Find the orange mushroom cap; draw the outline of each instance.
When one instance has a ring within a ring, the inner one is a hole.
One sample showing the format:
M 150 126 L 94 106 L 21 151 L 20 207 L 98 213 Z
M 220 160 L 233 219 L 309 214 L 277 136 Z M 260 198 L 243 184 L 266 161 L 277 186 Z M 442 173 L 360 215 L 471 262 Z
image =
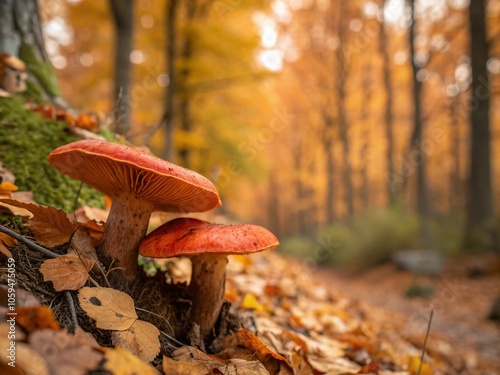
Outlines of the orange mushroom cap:
M 146 257 L 161 258 L 184 256 L 193 256 L 203 254 L 239 255 L 253 253 L 275 248 L 279 245 L 279 241 L 271 232 L 264 228 L 256 225 L 244 224 L 231 225 L 215 224 L 192 218 L 177 218 L 166 223 L 156 229 L 143 239 L 139 247 L 139 254 Z
M 57 148 L 51 152 L 48 158 L 51 165 L 63 173 L 73 178 L 80 180 L 102 192 L 112 197 L 119 192 L 128 192 L 140 198 L 146 199 L 154 203 L 155 209 L 170 212 L 204 212 L 221 205 L 219 196 L 213 183 L 206 178 L 195 172 L 122 144 L 98 140 L 81 140 Z

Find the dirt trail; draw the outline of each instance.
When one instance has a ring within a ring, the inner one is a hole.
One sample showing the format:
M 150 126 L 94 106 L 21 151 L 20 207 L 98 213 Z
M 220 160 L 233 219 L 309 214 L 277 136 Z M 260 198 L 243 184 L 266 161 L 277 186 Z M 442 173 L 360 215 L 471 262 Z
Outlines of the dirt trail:
M 421 338 L 424 334 L 431 307 L 435 308 L 429 344 L 452 357 L 456 354 L 470 362 L 478 361 L 500 367 L 500 324 L 485 319 L 489 312 L 493 298 L 500 294 L 500 273 L 489 273 L 473 278 L 468 276 L 473 264 L 488 268 L 489 261 L 484 259 L 478 260 L 471 257 L 447 262 L 441 275 L 434 280 L 435 292 L 431 297 L 405 298 L 403 293 L 414 278 L 409 272 L 399 270 L 393 265 L 387 264 L 356 275 L 324 269 L 319 272 L 320 276 L 342 294 L 358 300 L 376 315 L 380 315 L 380 320 L 389 319 L 399 319 L 404 334 Z

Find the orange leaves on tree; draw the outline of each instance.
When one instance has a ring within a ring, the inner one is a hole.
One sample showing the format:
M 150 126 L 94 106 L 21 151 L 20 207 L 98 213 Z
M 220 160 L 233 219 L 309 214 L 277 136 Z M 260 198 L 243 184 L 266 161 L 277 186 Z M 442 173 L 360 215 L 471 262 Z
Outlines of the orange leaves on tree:
M 90 259 L 72 254 L 67 254 L 57 258 L 45 260 L 40 267 L 40 271 L 43 275 L 44 281 L 52 281 L 55 291 L 70 290 L 79 290 L 87 281 L 89 276 L 88 272 L 91 270 L 95 263 L 92 259 Z

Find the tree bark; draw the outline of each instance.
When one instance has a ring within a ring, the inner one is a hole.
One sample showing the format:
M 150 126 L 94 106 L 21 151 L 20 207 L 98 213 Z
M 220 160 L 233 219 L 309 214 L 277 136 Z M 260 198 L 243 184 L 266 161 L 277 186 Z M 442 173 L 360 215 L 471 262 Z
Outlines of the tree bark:
M 110 0 L 110 4 L 114 20 L 116 41 L 115 42 L 115 67 L 114 74 L 115 86 L 113 95 L 115 110 L 115 118 L 116 126 L 115 131 L 120 134 L 125 135 L 129 132 L 131 125 L 130 93 L 131 73 L 131 65 L 130 56 L 133 46 L 134 0 Z
M 45 101 L 57 102 L 61 105 L 65 105 L 61 98 L 57 80 L 45 49 L 41 24 L 40 11 L 36 0 L 0 0 L 0 52 L 18 57 L 26 63 L 29 75 L 28 86 L 33 92 L 33 97 L 38 95 Z
M 170 0 L 167 4 L 166 29 L 167 27 L 167 50 L 166 48 L 167 72 L 169 81 L 166 87 L 166 92 L 164 121 L 165 125 L 164 127 L 165 147 L 163 156 L 165 160 L 173 161 L 175 153 L 173 140 L 174 126 L 174 105 L 176 92 L 175 88 L 176 82 L 176 73 L 175 69 L 176 53 L 176 13 L 178 2 L 177 0 Z
M 489 113 L 491 88 L 486 64 L 488 57 L 488 51 L 486 17 L 486 0 L 476 0 L 470 2 L 469 11 L 470 33 L 470 54 L 472 74 L 470 114 L 469 122 L 471 139 L 470 150 L 470 170 L 468 182 L 468 197 L 466 219 L 466 235 L 470 241 L 473 237 L 476 245 L 483 246 L 492 245 L 484 242 L 485 236 L 476 232 L 485 231 L 485 226 L 494 216 L 492 189 L 490 152 L 490 120 Z
M 361 205 L 363 209 L 367 209 L 369 206 L 369 182 L 368 173 L 369 163 L 368 152 L 370 145 L 370 118 L 369 107 L 372 96 L 372 86 L 370 77 L 371 75 L 371 63 L 368 58 L 363 70 L 364 77 L 363 80 L 363 91 L 364 95 L 362 103 L 361 114 L 361 122 L 366 128 L 362 136 L 362 145 L 360 149 L 359 157 L 361 161 L 360 173 L 361 181 L 361 190 L 360 194 L 361 198 Z
M 384 109 L 385 131 L 387 144 L 386 153 L 386 158 L 387 168 L 386 172 L 388 177 L 387 192 L 389 206 L 395 204 L 396 191 L 396 187 L 394 183 L 395 174 L 394 173 L 394 163 L 393 159 L 394 151 L 393 122 L 393 93 L 391 81 L 390 59 L 388 50 L 387 41 L 388 40 L 385 27 L 384 11 L 386 0 L 383 0 L 381 6 L 382 14 L 382 18 L 380 22 L 379 39 L 379 47 L 383 62 L 383 80 L 384 90 L 386 94 Z
M 410 8 L 410 25 L 409 34 L 410 56 L 412 70 L 413 84 L 413 88 L 412 97 L 414 109 L 413 124 L 413 132 L 410 145 L 410 160 L 416 162 L 417 178 L 417 193 L 416 206 L 421 225 L 421 239 L 424 246 L 430 245 L 431 237 L 429 222 L 431 216 L 430 211 L 426 173 L 426 161 L 425 148 L 422 144 L 423 136 L 423 125 L 421 103 L 422 83 L 418 78 L 418 73 L 420 68 L 416 60 L 415 45 L 415 28 L 416 24 L 414 14 L 414 6 L 415 0 L 409 0 Z
M 345 28 L 346 26 L 344 21 L 345 17 L 344 1 L 340 1 L 338 11 L 339 17 L 337 25 L 337 35 L 340 41 L 340 46 L 336 51 L 336 55 L 337 65 L 336 69 L 337 73 L 337 83 L 336 87 L 337 97 L 337 113 L 340 131 L 340 135 L 342 144 L 343 162 L 343 174 L 344 196 L 347 214 L 351 216 L 354 212 L 353 193 L 351 175 L 350 148 L 348 130 L 348 123 L 345 108 L 346 94 L 345 89 L 346 85 L 347 69 L 346 58 L 344 49 L 346 43 Z

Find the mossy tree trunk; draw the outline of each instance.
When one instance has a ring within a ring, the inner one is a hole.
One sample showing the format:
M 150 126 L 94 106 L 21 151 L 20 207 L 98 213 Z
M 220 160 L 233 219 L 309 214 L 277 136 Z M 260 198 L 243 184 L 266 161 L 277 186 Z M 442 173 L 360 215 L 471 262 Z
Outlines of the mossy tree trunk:
M 28 84 L 28 90 L 32 92 L 32 96 L 47 101 L 58 101 L 60 93 L 55 75 L 47 55 L 43 38 L 41 23 L 40 10 L 36 0 L 0 0 L 0 52 L 18 57 L 26 63 L 29 75 Z

